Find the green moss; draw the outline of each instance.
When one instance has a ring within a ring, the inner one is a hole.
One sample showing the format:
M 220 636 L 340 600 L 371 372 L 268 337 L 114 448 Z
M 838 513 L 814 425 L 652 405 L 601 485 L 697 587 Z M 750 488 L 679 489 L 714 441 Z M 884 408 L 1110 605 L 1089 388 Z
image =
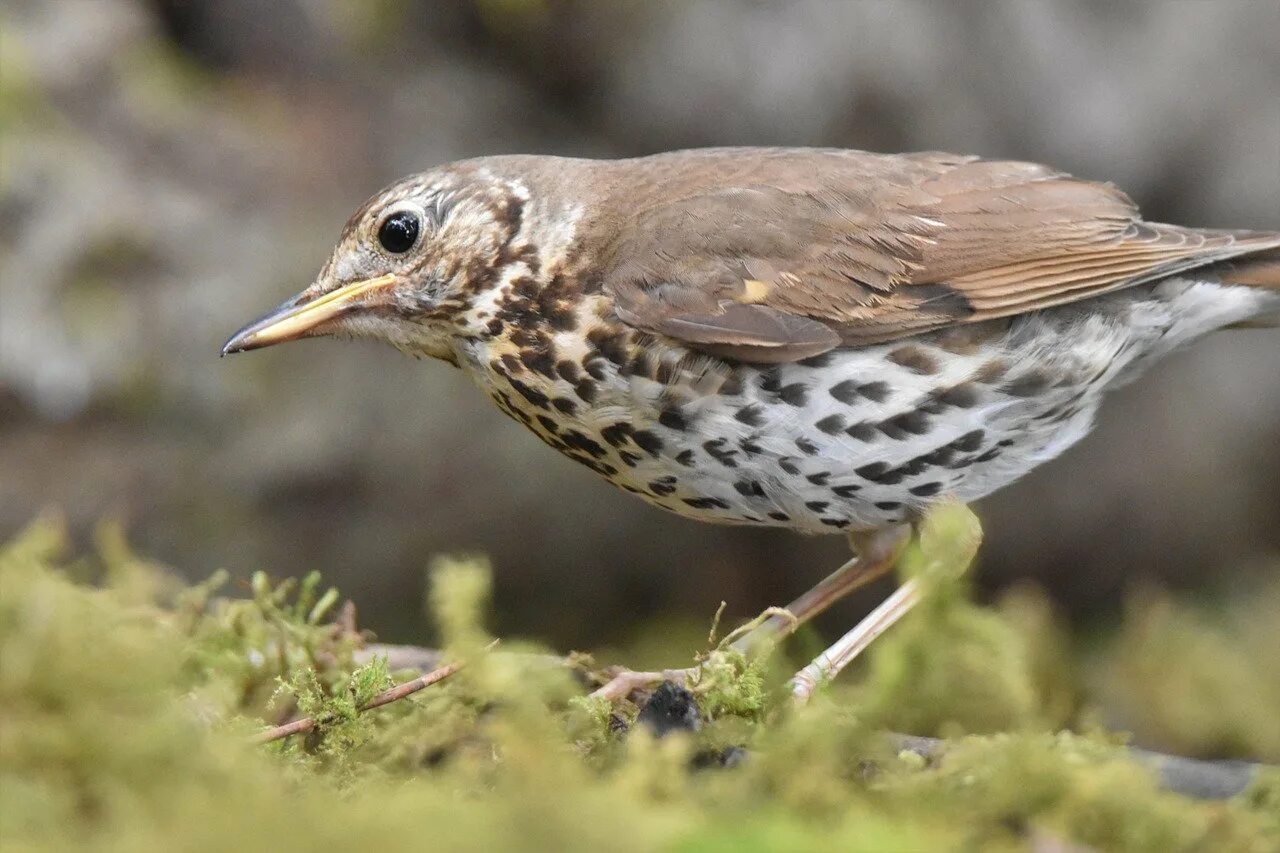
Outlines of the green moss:
M 1148 592 L 1131 600 L 1126 627 L 1109 655 L 1106 690 L 1113 703 L 1133 725 L 1142 729 L 1162 748 L 1188 756 L 1254 758 L 1280 763 L 1280 619 L 1280 584 L 1280 580 L 1239 600 L 1229 612 L 1214 614 L 1204 608 L 1181 605 L 1164 596 Z
M 358 709 L 398 675 L 357 654 L 367 640 L 317 575 L 292 584 L 255 576 L 247 599 L 220 598 L 221 578 L 190 588 L 129 550 L 118 527 L 103 527 L 93 559 L 72 560 L 57 520 L 41 520 L 0 552 L 0 841 L 4 849 L 371 849 L 426 845 L 463 850 L 1024 849 L 1031 843 L 1083 843 L 1110 850 L 1265 850 L 1280 845 L 1278 778 L 1264 773 L 1233 803 L 1198 803 L 1159 790 L 1151 773 L 1107 739 L 1044 731 L 1052 693 L 1036 680 L 1044 668 L 1023 624 L 967 603 L 959 573 L 971 553 L 967 520 L 955 514 L 924 536 L 909 569 L 931 586 L 926 605 L 892 646 L 874 647 L 865 683 L 828 690 L 803 709 L 786 702 L 783 675 L 720 646 L 708 653 L 695 688 L 708 723 L 702 732 L 656 738 L 640 727 L 625 733 L 627 713 L 586 697 L 580 668 L 532 648 L 492 647 L 483 623 L 490 583 L 486 565 L 477 560 L 445 561 L 433 570 L 429 614 L 444 640 L 446 659 L 467 661 L 456 676 L 398 702 L 362 714 Z M 886 719 L 920 719 L 940 727 L 1009 724 L 1012 733 L 958 738 L 930 761 L 898 749 L 879 729 Z M 974 698 L 930 670 L 929 649 L 965 670 L 1003 704 L 998 718 L 977 713 Z M 315 732 L 256 747 L 251 734 L 301 714 L 319 720 Z M 749 746 L 749 757 L 734 769 L 699 769 L 698 754 L 732 744 Z M 989 656 L 1000 642 L 1020 649 L 983 665 L 942 643 L 973 644 Z M 936 703 L 926 716 L 900 705 L 919 701 Z

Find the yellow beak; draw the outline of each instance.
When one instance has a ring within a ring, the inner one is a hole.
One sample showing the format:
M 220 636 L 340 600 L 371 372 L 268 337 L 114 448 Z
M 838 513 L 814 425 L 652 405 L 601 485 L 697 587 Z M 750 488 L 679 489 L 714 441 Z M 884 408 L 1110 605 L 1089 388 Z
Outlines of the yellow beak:
M 356 308 L 369 305 L 369 296 L 389 290 L 398 281 L 394 275 L 384 275 L 371 279 L 350 283 L 305 303 L 300 303 L 301 296 L 292 298 L 274 310 L 236 332 L 224 345 L 221 351 L 222 355 L 256 349 L 309 336 L 321 325 L 343 315 Z

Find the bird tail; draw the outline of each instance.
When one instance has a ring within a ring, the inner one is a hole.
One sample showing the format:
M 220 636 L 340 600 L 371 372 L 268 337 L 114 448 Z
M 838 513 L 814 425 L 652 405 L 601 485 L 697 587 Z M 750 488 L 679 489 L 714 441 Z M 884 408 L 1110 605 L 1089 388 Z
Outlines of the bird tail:
M 1217 265 L 1218 280 L 1223 284 L 1243 286 L 1275 291 L 1274 298 L 1268 300 L 1258 315 L 1225 327 L 1232 329 L 1280 327 L 1280 249 L 1272 249 Z
M 1280 248 L 1251 255 L 1221 264 L 1219 268 L 1219 276 L 1222 283 L 1280 290 Z

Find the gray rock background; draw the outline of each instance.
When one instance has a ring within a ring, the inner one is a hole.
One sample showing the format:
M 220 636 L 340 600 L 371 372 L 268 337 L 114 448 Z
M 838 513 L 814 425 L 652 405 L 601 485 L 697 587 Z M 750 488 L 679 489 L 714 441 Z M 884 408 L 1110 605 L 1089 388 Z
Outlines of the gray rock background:
M 363 620 L 389 637 L 414 638 L 426 563 L 436 553 L 484 551 L 497 567 L 498 632 L 534 634 L 562 647 L 597 647 L 658 616 L 704 621 L 723 597 L 738 618 L 789 599 L 846 557 L 842 540 L 700 526 L 653 510 L 553 455 L 442 364 L 418 363 L 371 344 L 310 342 L 223 361 L 215 356 L 227 333 L 309 282 L 353 207 L 398 175 L 454 158 L 515 150 L 615 156 L 706 144 L 815 144 L 891 150 L 934 148 L 1038 160 L 1125 187 L 1152 218 L 1205 226 L 1280 228 L 1280 5 L 1271 0 L 1124 4 L 1099 1 L 562 3 L 557 0 L 272 0 L 6 0 L 0 19 L 0 536 L 8 536 L 43 506 L 61 506 L 81 532 L 106 515 L 125 519 L 138 549 L 199 576 L 219 567 L 287 576 L 318 567 L 361 604 Z M 987 588 L 1032 577 L 1086 623 L 1114 616 L 1124 589 L 1146 580 L 1216 592 L 1238 588 L 1280 551 L 1280 330 L 1224 334 L 1170 360 L 1139 385 L 1118 393 L 1085 444 L 978 507 L 989 534 L 979 573 Z M 832 615 L 828 628 L 843 626 L 882 589 Z

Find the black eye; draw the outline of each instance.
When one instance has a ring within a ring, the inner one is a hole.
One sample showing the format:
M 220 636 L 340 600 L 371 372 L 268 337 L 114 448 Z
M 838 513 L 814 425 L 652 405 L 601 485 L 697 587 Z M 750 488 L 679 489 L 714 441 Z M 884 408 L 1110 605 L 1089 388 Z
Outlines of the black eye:
M 400 254 L 409 251 L 416 243 L 420 228 L 419 216 L 411 212 L 404 211 L 390 214 L 382 223 L 378 232 L 378 239 L 383 248 L 394 254 Z

